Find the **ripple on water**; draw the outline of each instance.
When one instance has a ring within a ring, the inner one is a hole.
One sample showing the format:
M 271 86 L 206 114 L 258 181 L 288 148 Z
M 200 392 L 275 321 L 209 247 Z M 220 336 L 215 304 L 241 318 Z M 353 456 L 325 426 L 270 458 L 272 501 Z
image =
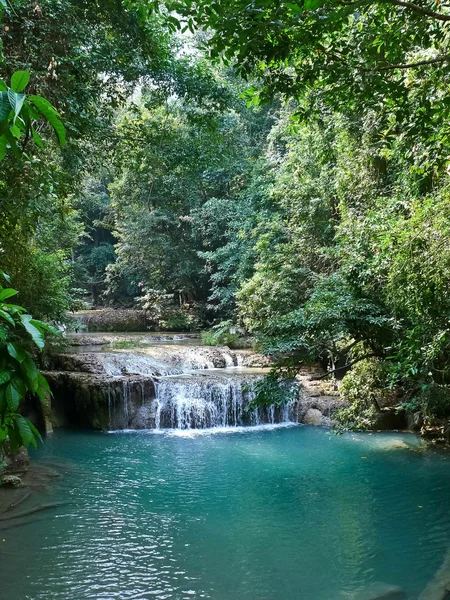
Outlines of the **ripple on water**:
M 58 432 L 35 455 L 43 463 L 62 457 L 70 466 L 55 486 L 52 500 L 69 502 L 30 524 L 2 532 L 5 541 L 0 546 L 0 572 L 3 598 L 10 600 L 170 599 L 253 600 L 325 600 L 355 597 L 379 581 L 404 588 L 410 598 L 416 598 L 440 566 L 450 544 L 450 473 L 447 455 L 408 449 L 416 438 L 399 435 L 329 436 L 326 431 L 307 427 L 267 426 L 256 429 L 166 431 L 162 433 L 137 432 L 112 435 Z

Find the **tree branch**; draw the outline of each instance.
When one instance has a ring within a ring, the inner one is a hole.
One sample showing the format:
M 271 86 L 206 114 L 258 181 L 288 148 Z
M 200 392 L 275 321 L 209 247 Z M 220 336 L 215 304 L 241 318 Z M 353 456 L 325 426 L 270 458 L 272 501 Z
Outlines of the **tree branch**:
M 403 69 L 407 69 L 425 65 L 429 65 L 444 62 L 450 61 L 450 54 L 437 57 L 433 59 L 418 61 L 414 63 L 406 63 L 394 65 L 384 66 L 378 66 L 367 68 L 362 68 L 363 72 L 386 71 L 390 70 Z
M 347 353 L 358 344 L 363 341 L 365 340 L 361 339 L 358 339 L 360 340 L 355 340 L 348 345 L 348 346 L 344 348 L 339 350 L 339 353 L 343 355 L 349 354 Z
M 450 21 L 450 15 L 439 13 L 405 0 L 388 0 L 387 3 L 408 8 L 417 13 L 431 17 L 431 18 L 447 22 Z
M 358 358 L 343 366 L 334 369 L 321 376 L 313 378 L 312 381 L 318 381 L 324 379 L 329 376 L 337 372 L 347 369 L 351 367 L 355 364 L 362 361 L 363 360 L 374 357 L 379 356 L 378 354 L 374 353 L 370 353 Z
M 450 21 L 450 15 L 448 15 L 434 11 L 425 7 L 420 6 L 412 2 L 405 0 L 380 0 L 373 2 L 373 0 L 368 0 L 367 2 L 342 0 L 338 3 L 345 6 L 351 6 L 353 5 L 358 6 L 366 4 L 368 5 L 376 3 L 381 4 L 389 4 L 403 7 L 408 8 L 414 12 L 418 14 L 430 17 L 434 19 L 446 22 Z M 445 4 L 440 6 L 446 6 Z

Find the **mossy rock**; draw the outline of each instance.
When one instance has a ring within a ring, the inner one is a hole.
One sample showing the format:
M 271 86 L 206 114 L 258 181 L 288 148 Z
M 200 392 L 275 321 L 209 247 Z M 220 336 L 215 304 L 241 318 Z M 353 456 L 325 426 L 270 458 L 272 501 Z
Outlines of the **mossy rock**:
M 0 487 L 8 487 L 13 488 L 22 486 L 22 481 L 20 477 L 16 475 L 2 475 L 4 476 L 0 476 Z

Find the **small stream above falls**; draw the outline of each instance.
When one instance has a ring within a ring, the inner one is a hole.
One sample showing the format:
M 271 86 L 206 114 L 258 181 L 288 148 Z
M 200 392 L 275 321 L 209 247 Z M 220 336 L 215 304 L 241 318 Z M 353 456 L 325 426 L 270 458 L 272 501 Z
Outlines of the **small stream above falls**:
M 185 346 L 181 340 L 155 340 L 139 335 L 135 347 L 115 347 L 109 343 L 96 344 L 96 351 L 92 352 L 92 340 L 87 340 L 85 345 L 77 345 L 77 352 L 66 352 L 55 357 L 47 374 L 54 395 L 53 412 L 58 425 L 74 425 L 103 430 L 170 429 L 195 429 L 251 426 L 291 422 L 298 422 L 297 403 L 292 403 L 281 408 L 273 406 L 249 410 L 249 405 L 255 397 L 255 382 L 268 371 L 266 360 L 250 351 L 235 351 L 225 347 L 205 347 L 192 344 L 192 338 L 187 338 Z

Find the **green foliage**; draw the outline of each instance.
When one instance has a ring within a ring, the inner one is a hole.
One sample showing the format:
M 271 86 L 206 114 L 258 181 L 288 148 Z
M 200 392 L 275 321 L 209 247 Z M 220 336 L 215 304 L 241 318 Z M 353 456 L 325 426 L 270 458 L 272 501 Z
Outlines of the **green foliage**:
M 61 121 L 57 112 L 48 100 L 40 96 L 34 95 L 27 96 L 21 93 L 28 84 L 31 75 L 26 71 L 17 71 L 11 75 L 11 87 L 8 87 L 4 81 L 0 81 L 0 138 L 0 160 L 2 160 L 9 148 L 19 158 L 25 150 L 28 142 L 31 138 L 38 146 L 43 147 L 43 141 L 35 130 L 42 125 L 38 122 L 43 118 L 52 126 L 56 133 L 60 144 L 64 145 L 66 141 L 66 135 L 64 126 Z
M 243 282 L 237 294 L 239 313 L 245 324 L 256 336 L 263 350 L 275 357 L 280 365 L 296 368 L 304 362 L 319 361 L 338 377 L 351 367 L 356 368 L 354 390 L 360 390 L 362 399 L 353 401 L 345 419 L 350 427 L 367 427 L 375 415 L 372 403 L 366 404 L 367 387 L 358 376 L 359 361 L 375 356 L 382 366 L 383 379 L 376 384 L 388 390 L 401 386 L 410 397 L 420 396 L 423 386 L 440 392 L 450 384 L 448 329 L 448 296 L 449 274 L 448 204 L 449 192 L 447 174 L 436 180 L 433 191 L 428 191 L 404 159 L 404 145 L 400 144 L 388 160 L 381 161 L 372 133 L 377 121 L 361 121 L 359 130 L 350 119 L 335 114 L 319 127 L 310 125 L 296 134 L 276 163 L 276 178 L 269 192 L 275 203 L 273 216 L 255 231 L 255 269 L 252 277 Z M 322 149 L 325 140 L 332 145 L 327 152 Z
M 0 458 L 3 458 L 5 442 L 10 452 L 15 455 L 20 446 L 36 445 L 41 436 L 32 423 L 23 417 L 19 412 L 19 406 L 21 401 L 27 394 L 36 395 L 45 403 L 50 393 L 50 389 L 46 380 L 37 368 L 32 355 L 28 347 L 30 340 L 41 351 L 44 347 L 44 338 L 46 333 L 59 334 L 58 330 L 44 322 L 35 319 L 20 306 L 6 301 L 19 293 L 14 289 L 0 285 L 0 441 Z M 9 282 L 9 277 L 0 270 L 0 275 Z
M 5 132 L 0 131 L 0 156 L 4 157 L 0 182 L 0 247 L 2 251 L 2 264 L 20 288 L 27 306 L 37 316 L 45 318 L 61 318 L 66 310 L 76 305 L 75 290 L 86 286 L 96 298 L 101 296 L 105 286 L 97 283 L 104 271 L 89 259 L 78 267 L 77 248 L 90 233 L 91 223 L 85 216 L 83 197 L 85 178 L 98 172 L 100 164 L 107 164 L 107 156 L 116 143 L 111 134 L 113 123 L 121 106 L 127 102 L 137 85 L 157 82 L 164 98 L 173 93 L 175 69 L 167 33 L 160 28 L 156 18 L 142 26 L 138 21 L 136 12 L 123 7 L 121 2 L 81 2 L 77 0 L 50 0 L 31 6 L 28 0 L 18 0 L 8 4 L 3 13 L 2 36 L 3 74 L 12 87 L 9 93 L 5 83 L 2 87 L 2 106 L 10 124 Z M 91 257 L 108 261 L 115 259 L 109 246 L 103 256 Z M 67 129 L 67 142 L 61 151 L 52 140 L 64 144 L 66 136 L 62 121 Z M 116 241 L 109 236 L 105 241 L 112 244 Z M 24 97 L 25 90 L 30 90 L 30 96 Z
M 255 397 L 248 405 L 248 410 L 252 410 L 261 407 L 267 407 L 273 405 L 280 407 L 294 400 L 298 397 L 299 389 L 299 383 L 293 378 L 289 372 L 276 372 L 274 371 L 257 381 L 254 386 Z
M 342 391 L 353 399 L 344 420 L 352 427 L 368 426 L 376 399 L 365 393 L 371 390 L 403 389 L 409 409 L 418 408 L 425 414 L 445 415 L 450 377 L 449 299 L 450 229 L 448 58 L 448 7 L 367 0 L 353 4 L 307 0 L 302 3 L 168 0 L 165 4 L 142 0 L 94 2 L 48 0 L 31 8 L 28 1 L 16 0 L 12 11 L 1 4 L 4 23 L 3 46 L 5 83 L 0 84 L 0 194 L 0 247 L 3 268 L 12 274 L 24 304 L 39 318 L 60 318 L 64 311 L 88 303 L 134 307 L 137 298 L 157 327 L 180 330 L 225 321 L 203 335 L 205 343 L 238 343 L 225 323 L 235 323 L 256 337 L 261 348 L 276 359 L 278 367 L 265 399 L 277 397 L 279 372 L 293 373 L 303 362 L 320 361 L 332 377 L 346 374 Z M 15 316 L 0 308 L 5 326 L 29 332 L 41 346 L 40 329 L 32 318 Z M 7 389 L 11 406 L 17 401 L 12 387 Z
M 178 309 L 173 309 L 166 314 L 160 322 L 160 326 L 163 330 L 170 331 L 194 331 L 198 329 L 199 325 L 198 319 L 194 313 L 188 309 L 181 307 Z
M 346 374 L 342 381 L 340 388 L 341 399 L 349 405 L 345 408 L 340 409 L 333 414 L 334 425 L 337 431 L 348 430 L 365 430 L 373 428 L 380 413 L 380 408 L 389 403 L 394 392 L 387 389 L 386 374 L 380 360 L 371 358 L 363 361 L 355 365 L 353 369 Z
M 293 122 L 323 116 L 324 105 L 332 110 L 366 115 L 375 110 L 379 117 L 385 145 L 395 144 L 399 135 L 408 136 L 412 144 L 408 150 L 420 172 L 437 169 L 447 157 L 445 147 L 448 137 L 449 104 L 445 92 L 449 77 L 447 48 L 448 36 L 446 25 L 450 18 L 447 8 L 441 5 L 424 6 L 410 2 L 364 0 L 352 3 L 343 3 L 338 0 L 309 0 L 299 4 L 256 0 L 250 3 L 245 0 L 222 0 L 212 3 L 207 0 L 174 0 L 166 3 L 173 27 L 173 10 L 182 29 L 210 29 L 211 33 L 204 41 L 204 47 L 212 59 L 222 59 L 247 77 L 257 76 L 257 84 L 250 85 L 245 95 L 250 104 L 267 101 L 276 94 L 299 101 Z M 144 0 L 134 0 L 133 5 L 150 7 L 152 3 Z
M 448 423 L 450 416 L 450 391 L 448 386 L 436 384 L 423 384 L 420 389 L 416 389 L 414 394 L 409 399 L 404 401 L 399 404 L 399 408 L 409 413 L 414 413 L 419 412 L 423 418 L 426 425 L 433 424 L 438 419 L 445 419 Z
M 131 290 L 141 287 L 166 290 L 179 295 L 181 303 L 205 302 L 209 294 L 209 278 L 205 263 L 208 254 L 220 246 L 227 228 L 232 224 L 239 210 L 236 206 L 244 173 L 250 169 L 254 151 L 250 129 L 254 120 L 246 119 L 248 111 L 242 102 L 224 97 L 223 89 L 230 95 L 238 87 L 221 73 L 210 81 L 209 98 L 172 99 L 163 106 L 153 104 L 155 94 L 147 92 L 123 114 L 117 125 L 117 131 L 122 141 L 117 146 L 114 161 L 114 180 L 109 186 L 115 220 L 114 234 L 119 241 L 116 245 L 117 263 L 109 269 L 111 284 L 107 297 L 114 296 L 117 287 L 126 279 Z
M 242 330 L 239 330 L 232 321 L 223 321 L 216 325 L 209 331 L 202 332 L 201 336 L 202 344 L 210 346 L 227 346 L 231 348 L 244 348 L 250 345 L 248 338 L 242 336 Z

